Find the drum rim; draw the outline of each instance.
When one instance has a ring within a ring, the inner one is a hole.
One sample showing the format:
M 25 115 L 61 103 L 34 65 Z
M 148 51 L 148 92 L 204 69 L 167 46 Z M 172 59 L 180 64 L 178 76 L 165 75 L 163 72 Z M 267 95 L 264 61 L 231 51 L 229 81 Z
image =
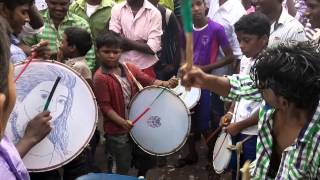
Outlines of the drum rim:
M 190 107 L 186 107 L 190 110 L 193 109 L 199 102 L 201 95 L 201 88 L 193 87 L 191 87 L 190 92 L 192 88 L 196 89 L 199 93 L 198 92 L 199 96 L 198 94 L 195 104 L 194 102 Z M 182 86 L 181 83 L 180 79 L 179 82 L 179 83 L 177 87 L 170 89 L 171 90 L 176 94 L 174 90 L 172 90 L 178 87 L 178 86 Z M 183 98 L 181 98 L 178 96 L 181 100 Z M 183 100 L 182 101 L 186 104 Z
M 30 172 L 45 172 L 57 169 L 67 164 L 73 160 L 80 155 L 83 151 L 89 144 L 89 143 L 93 136 L 97 127 L 98 119 L 98 107 L 95 95 L 94 94 L 92 89 L 88 83 L 81 74 L 76 71 L 70 67 L 65 64 L 62 63 L 54 60 L 48 60 L 34 59 L 30 64 L 30 65 L 33 63 L 51 63 L 60 65 L 76 74 L 84 83 L 88 88 L 93 100 L 95 109 L 95 119 L 94 126 L 92 129 L 92 131 L 89 136 L 86 140 L 83 146 L 72 156 L 66 160 L 56 165 L 45 168 L 40 168 L 34 169 L 28 168 L 26 169 Z M 28 61 L 24 61 L 13 65 L 15 67 L 26 64 L 27 62 Z
M 221 174 L 225 172 L 225 171 L 228 167 L 229 166 L 232 154 L 231 150 L 229 153 L 230 155 L 228 156 L 226 165 L 225 168 L 224 166 L 222 170 L 218 170 L 216 169 L 216 165 L 215 161 L 212 161 L 212 163 L 214 170 L 217 174 Z M 230 134 L 222 131 L 219 136 L 218 138 L 221 137 L 225 136 L 224 135 L 226 136 L 226 140 L 227 140 L 232 143 L 232 139 Z M 213 152 L 215 148 L 216 147 L 214 147 Z
M 131 129 L 130 131 L 130 135 L 133 140 L 139 148 L 148 154 L 156 156 L 167 156 L 175 153 L 181 149 L 185 144 L 187 140 L 190 133 L 191 127 L 191 120 L 190 111 L 186 105 L 181 98 L 180 98 L 170 89 L 162 86 L 150 85 L 152 86 L 147 86 L 145 87 L 137 93 L 134 96 L 131 100 L 128 107 L 129 107 L 129 111 L 128 114 L 130 114 L 130 111 L 132 104 L 141 92 L 147 89 L 154 88 L 159 88 L 167 90 L 168 92 L 177 97 L 180 102 L 182 102 L 183 105 L 187 111 L 188 121 L 188 129 L 186 135 L 186 136 L 182 142 L 175 148 L 171 151 L 166 153 L 160 153 L 152 152 L 148 150 L 141 146 L 142 145 L 138 142 L 137 141 L 132 134 Z

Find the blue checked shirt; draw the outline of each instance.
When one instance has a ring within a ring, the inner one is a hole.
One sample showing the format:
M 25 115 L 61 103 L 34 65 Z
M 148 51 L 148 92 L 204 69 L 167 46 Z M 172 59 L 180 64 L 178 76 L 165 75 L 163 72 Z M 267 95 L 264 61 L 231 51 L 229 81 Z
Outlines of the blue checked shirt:
M 282 154 L 280 165 L 275 179 L 280 180 L 291 180 L 301 179 L 305 180 L 310 179 L 315 179 L 320 177 L 320 106 L 319 104 L 313 116 L 311 121 L 302 129 L 298 137 L 292 145 L 286 148 Z M 259 114 L 257 148 L 256 159 L 256 164 L 252 173 L 252 178 L 257 180 L 270 179 L 267 175 L 270 168 L 270 163 L 273 141 L 271 133 L 271 129 L 273 124 L 273 120 L 272 118 L 276 110 L 263 102 L 259 112 Z M 258 90 L 253 86 L 254 84 L 249 75 L 234 75 L 226 77 L 230 80 L 231 88 L 229 95 L 224 99 L 229 100 L 238 100 L 241 98 L 258 101 L 262 99 L 262 97 Z
M 13 35 L 10 36 L 11 41 L 10 50 L 10 59 L 11 63 L 16 64 L 21 62 L 27 59 L 27 57 L 23 50 L 19 47 L 18 46 L 19 42 L 20 44 L 20 40 L 18 38 Z

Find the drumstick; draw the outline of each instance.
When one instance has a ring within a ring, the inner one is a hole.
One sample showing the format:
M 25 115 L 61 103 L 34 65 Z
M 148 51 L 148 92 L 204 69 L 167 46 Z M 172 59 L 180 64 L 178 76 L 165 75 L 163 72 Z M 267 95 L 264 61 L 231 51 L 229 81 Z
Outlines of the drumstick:
M 37 55 L 36 52 L 32 52 L 31 54 L 32 55 L 28 57 L 26 61 L 28 62 L 23 67 L 22 69 L 17 76 L 14 81 L 15 82 L 19 79 L 26 69 L 30 64 L 31 63 L 33 59 L 35 59 Z M 46 41 L 41 41 L 41 42 L 37 44 L 34 46 L 33 47 L 34 49 L 39 48 L 39 47 L 48 45 L 48 42 Z
M 222 128 L 222 126 L 219 126 L 219 127 L 214 130 L 216 131 L 213 131 L 205 140 L 207 144 Z
M 44 110 L 42 111 L 47 111 L 48 108 L 54 93 L 59 82 L 61 78 L 62 77 L 58 76 L 51 90 L 48 98 L 45 104 Z
M 162 90 L 152 102 L 138 117 L 132 121 L 133 126 L 138 120 L 140 120 L 143 116 L 143 115 L 151 109 L 151 107 L 154 103 L 160 96 L 164 91 L 166 89 L 163 88 Z
M 219 153 L 222 147 L 222 146 L 224 143 L 227 136 L 227 134 L 225 134 L 225 136 L 221 144 L 221 145 L 218 150 L 214 158 L 213 159 L 214 162 Z
M 17 81 L 24 72 L 29 65 L 36 56 L 36 53 L 33 52 L 29 58 L 28 56 L 27 62 L 23 67 L 22 69 L 17 76 L 14 81 L 15 83 Z

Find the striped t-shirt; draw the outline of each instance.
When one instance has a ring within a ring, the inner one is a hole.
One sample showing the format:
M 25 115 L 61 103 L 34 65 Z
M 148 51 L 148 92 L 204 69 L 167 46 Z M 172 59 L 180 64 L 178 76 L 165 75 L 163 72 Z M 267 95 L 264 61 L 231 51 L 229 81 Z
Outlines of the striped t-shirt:
M 282 153 L 282 156 L 279 168 L 277 173 L 275 179 L 315 179 L 320 177 L 320 106 L 319 103 L 311 121 L 303 128 L 293 144 L 285 149 Z M 256 160 L 256 164 L 253 170 L 252 179 L 260 180 L 265 179 L 272 179 L 267 176 L 270 164 L 273 142 L 273 138 L 271 133 L 275 109 L 263 102 L 259 112 L 258 132 Z M 259 101 L 262 97 L 257 88 L 254 88 L 254 83 L 249 75 L 235 75 L 231 76 L 227 76 L 231 85 L 231 89 L 227 99 L 232 100 L 238 100 L 242 98 Z

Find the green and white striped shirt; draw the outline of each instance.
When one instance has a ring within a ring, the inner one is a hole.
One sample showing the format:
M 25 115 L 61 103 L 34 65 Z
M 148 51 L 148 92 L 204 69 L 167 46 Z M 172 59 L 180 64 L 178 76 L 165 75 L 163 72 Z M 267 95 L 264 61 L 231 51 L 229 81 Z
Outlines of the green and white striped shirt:
M 285 149 L 282 154 L 280 165 L 275 179 L 304 179 L 302 180 L 320 178 L 320 106 L 319 104 L 313 116 L 311 121 L 303 128 L 293 144 Z M 271 179 L 270 177 L 266 177 L 270 168 L 270 163 L 273 141 L 271 133 L 273 120 L 272 117 L 276 110 L 263 101 L 262 105 L 259 112 L 258 135 L 257 143 L 256 164 L 253 170 L 252 179 L 262 180 L 263 179 Z M 224 99 L 231 100 L 238 100 L 241 98 L 258 101 L 262 99 L 262 97 L 258 90 L 253 86 L 254 84 L 249 75 L 234 75 L 226 77 L 230 80 L 231 88 L 229 95 Z
M 90 32 L 90 28 L 88 22 L 82 18 L 72 13 L 68 12 L 64 19 L 61 23 L 57 29 L 55 27 L 49 15 L 48 9 L 41 12 L 44 20 L 44 29 L 41 33 L 26 37 L 23 40 L 26 44 L 30 46 L 34 45 L 38 43 L 42 40 L 47 40 L 49 43 L 49 47 L 52 53 L 58 53 L 58 49 L 62 40 L 62 36 L 64 32 L 65 29 L 71 27 L 77 27 L 82 28 Z M 92 47 L 88 52 L 86 56 L 87 63 L 90 69 L 92 70 L 95 66 L 95 55 L 93 45 Z

